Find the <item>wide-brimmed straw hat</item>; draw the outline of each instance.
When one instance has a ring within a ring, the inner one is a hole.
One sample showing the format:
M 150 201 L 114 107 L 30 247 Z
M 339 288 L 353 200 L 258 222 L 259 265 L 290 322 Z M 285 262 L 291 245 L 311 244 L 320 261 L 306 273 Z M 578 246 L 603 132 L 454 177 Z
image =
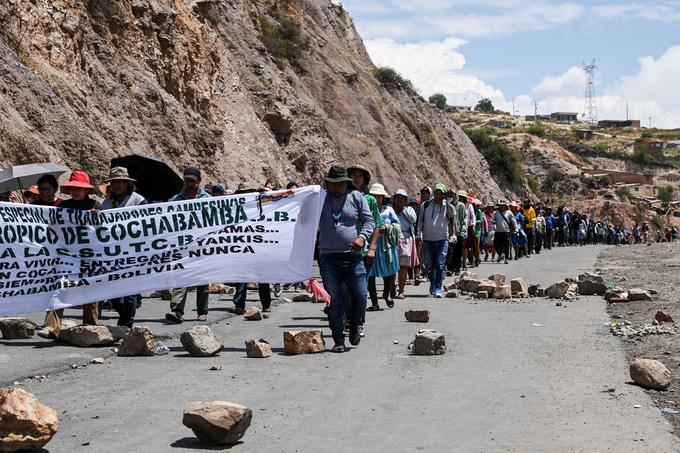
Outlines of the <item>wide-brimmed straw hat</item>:
M 389 195 L 382 184 L 378 183 L 374 183 L 371 187 L 369 191 L 370 194 L 375 196 L 376 195 L 381 195 L 385 197 L 389 197 Z
M 91 184 L 89 176 L 86 172 L 80 171 L 74 171 L 71 175 L 68 182 L 61 185 L 61 192 L 69 195 L 71 188 L 83 188 L 88 189 L 89 193 L 94 193 L 98 190 Z
M 463 197 L 467 198 L 468 196 L 468 195 L 467 191 L 463 190 L 458 190 L 457 194 L 458 194 L 459 197 Z
M 130 177 L 129 174 L 128 169 L 124 167 L 115 167 L 110 170 L 109 178 L 103 182 L 109 183 L 115 180 L 124 180 L 134 182 L 136 182 L 136 180 Z
M 333 165 L 329 170 L 327 176 L 323 179 L 327 182 L 351 182 L 351 178 L 348 176 L 348 172 L 346 168 L 340 165 Z
M 357 164 L 356 164 L 349 166 L 347 169 L 347 174 L 351 177 L 352 174 L 356 171 L 360 171 L 363 173 L 364 179 L 364 184 L 368 185 L 371 179 L 371 175 L 369 171 L 369 170 L 362 166 Z
M 497 201 L 496 206 L 508 206 L 508 201 L 504 199 L 501 199 Z

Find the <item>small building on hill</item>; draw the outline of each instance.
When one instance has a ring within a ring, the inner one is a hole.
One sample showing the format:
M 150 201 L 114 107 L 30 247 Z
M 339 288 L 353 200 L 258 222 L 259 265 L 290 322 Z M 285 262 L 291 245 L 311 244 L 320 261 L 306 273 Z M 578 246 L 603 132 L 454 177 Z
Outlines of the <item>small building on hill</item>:
M 566 123 L 573 122 L 578 122 L 578 113 L 570 112 L 554 112 L 550 114 L 550 120 L 554 122 Z
M 598 123 L 598 127 L 603 129 L 616 128 L 627 128 L 640 129 L 640 120 L 599 120 Z
M 525 117 L 525 121 L 532 121 L 530 122 L 539 121 L 551 121 L 551 119 L 550 115 L 536 115 L 538 116 L 532 115 L 526 115 Z
M 662 155 L 664 150 L 665 143 L 661 140 L 655 139 L 639 139 L 634 144 L 634 150 L 638 150 L 641 149 L 649 152 L 653 154 Z
M 595 133 L 593 130 L 589 129 L 577 129 L 574 131 L 577 137 L 584 140 L 591 140 L 595 137 Z
M 595 168 L 592 169 L 584 170 L 584 175 L 587 177 L 591 177 L 608 176 L 611 185 L 622 184 L 653 185 L 654 185 L 653 174 L 647 173 L 639 173 L 627 172 L 616 170 L 611 170 Z

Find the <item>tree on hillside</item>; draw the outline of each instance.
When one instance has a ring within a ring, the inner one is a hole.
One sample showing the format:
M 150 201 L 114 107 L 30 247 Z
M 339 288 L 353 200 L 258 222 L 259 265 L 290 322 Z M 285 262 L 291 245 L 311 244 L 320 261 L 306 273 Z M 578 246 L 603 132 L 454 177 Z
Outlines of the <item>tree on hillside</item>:
M 444 95 L 440 93 L 436 93 L 429 97 L 428 101 L 433 104 L 437 106 L 440 109 L 445 110 L 447 105 L 447 99 Z
M 494 113 L 495 109 L 493 105 L 491 100 L 487 98 L 484 98 L 478 102 L 475 108 L 475 112 L 476 111 L 484 113 Z
M 657 196 L 664 206 L 668 206 L 671 201 L 673 201 L 673 187 L 669 185 L 662 187 L 657 188 Z

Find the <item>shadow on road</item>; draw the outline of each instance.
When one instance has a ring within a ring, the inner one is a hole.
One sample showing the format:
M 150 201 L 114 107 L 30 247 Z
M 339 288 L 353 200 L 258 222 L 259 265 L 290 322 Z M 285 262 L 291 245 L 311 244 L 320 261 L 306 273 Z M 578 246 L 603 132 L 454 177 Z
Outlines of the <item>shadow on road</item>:
M 239 442 L 233 445 L 207 446 L 200 442 L 198 438 L 192 437 L 185 437 L 174 442 L 170 446 L 174 448 L 180 448 L 202 450 L 227 450 L 240 445 L 244 443 L 239 441 Z

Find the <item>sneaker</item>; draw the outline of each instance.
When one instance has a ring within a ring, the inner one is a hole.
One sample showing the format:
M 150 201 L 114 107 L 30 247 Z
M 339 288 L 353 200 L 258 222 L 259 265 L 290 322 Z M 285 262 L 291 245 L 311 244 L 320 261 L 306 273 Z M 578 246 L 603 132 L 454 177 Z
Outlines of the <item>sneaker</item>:
M 504 264 L 509 264 L 508 260 L 506 258 L 504 261 Z
M 244 308 L 232 307 L 228 307 L 226 310 L 227 312 L 232 313 L 238 315 L 242 315 L 245 313 L 245 309 Z
M 344 353 L 345 351 L 345 345 L 343 344 L 337 344 L 332 347 L 331 352 L 338 353 Z
M 271 308 L 269 307 L 267 308 L 263 308 L 262 311 L 263 313 L 267 313 L 271 312 Z
M 204 322 L 206 322 L 208 320 L 208 316 L 204 314 L 203 315 L 199 315 L 197 318 L 197 321 Z
M 441 291 L 442 290 L 437 289 L 434 294 L 434 297 L 437 298 L 441 298 L 443 297 Z
M 504 259 L 504 255 L 503 254 L 499 254 L 499 256 L 497 258 L 496 262 L 499 263 Z
M 282 292 L 282 288 L 281 284 L 275 284 L 274 287 L 274 295 L 277 299 L 278 298 L 281 296 Z
M 359 335 L 361 338 L 365 337 L 364 327 L 363 326 L 359 326 Z
M 361 338 L 358 327 L 352 327 L 354 328 L 350 328 L 349 335 L 349 340 L 351 345 L 356 346 L 360 344 Z
M 433 285 L 431 282 L 429 290 L 430 295 L 434 295 L 435 291 L 434 283 Z
M 181 324 L 183 321 L 182 315 L 178 312 L 173 312 L 175 313 L 167 313 L 165 316 L 166 320 L 177 324 Z

